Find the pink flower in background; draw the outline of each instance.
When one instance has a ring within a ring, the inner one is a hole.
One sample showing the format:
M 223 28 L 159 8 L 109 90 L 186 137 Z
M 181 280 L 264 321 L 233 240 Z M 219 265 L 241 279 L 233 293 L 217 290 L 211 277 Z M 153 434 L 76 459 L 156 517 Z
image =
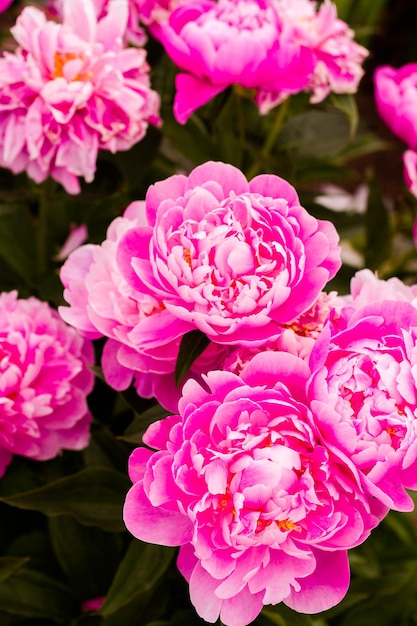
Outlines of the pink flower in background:
M 154 297 L 160 304 L 135 329 L 132 339 L 138 346 L 152 348 L 182 336 L 185 332 L 198 328 L 215 342 L 227 344 L 260 345 L 281 335 L 282 327 L 307 310 L 315 301 L 324 285 L 333 277 L 341 265 L 337 232 L 331 223 L 315 219 L 301 206 L 294 188 L 284 180 L 274 175 L 261 175 L 249 182 L 237 168 L 220 162 L 209 162 L 194 169 L 189 176 L 177 175 L 152 185 L 146 194 L 147 227 L 133 228 L 122 237 L 117 251 L 117 262 L 122 274 L 133 290 L 144 297 Z
M 335 325 L 330 321 L 326 324 L 311 353 L 310 362 L 312 376 L 309 386 L 310 405 L 317 425 L 327 447 L 343 462 L 352 466 L 352 471 L 357 471 L 364 489 L 386 506 L 401 511 L 410 510 L 415 506 L 404 488 L 417 489 L 417 375 L 416 371 L 417 349 L 417 309 L 408 301 L 415 292 L 406 293 L 407 286 L 402 289 L 396 282 L 372 281 L 368 277 L 359 288 L 352 305 L 344 308 Z M 378 286 L 383 294 L 378 300 Z M 362 297 L 369 301 L 361 306 Z M 367 284 L 371 291 L 367 294 Z
M 264 103 L 271 91 L 276 99 L 284 100 L 290 93 L 297 93 L 305 87 L 314 68 L 311 51 L 286 37 L 284 41 L 281 36 L 282 27 L 273 1 L 261 2 L 253 0 L 191 0 L 173 11 L 167 24 L 155 25 L 152 32 L 161 41 L 172 60 L 182 71 L 176 78 L 176 94 L 174 104 L 174 113 L 178 122 L 184 123 L 194 111 L 231 85 L 237 85 L 257 91 L 254 97 L 263 113 Z
M 93 351 L 91 343 L 81 338 L 75 330 L 67 326 L 48 305 L 34 298 L 18 299 L 16 292 L 0 294 L 0 474 L 3 474 L 14 453 L 36 460 L 52 459 L 64 449 L 79 450 L 87 446 L 89 441 L 89 426 L 92 419 L 87 407 L 86 396 L 92 390 L 94 377 L 88 366 L 93 365 Z
M 397 135 L 412 150 L 417 149 L 417 63 L 409 63 L 398 69 L 390 66 L 382 66 L 377 68 L 374 75 L 375 97 L 378 113 L 392 132 Z
M 382 508 L 374 516 L 356 486 L 354 477 L 346 467 L 332 466 L 328 453 L 317 438 L 309 409 L 305 403 L 305 384 L 310 372 L 305 362 L 292 355 L 274 352 L 256 355 L 239 376 L 224 371 L 212 371 L 205 378 L 204 388 L 192 380 L 185 384 L 178 414 L 150 425 L 143 441 L 155 449 L 137 448 L 130 458 L 130 475 L 134 484 L 127 496 L 124 509 L 124 520 L 131 533 L 141 540 L 164 545 L 181 546 L 177 565 L 190 584 L 191 600 L 200 616 L 211 623 L 220 618 L 227 626 L 243 626 L 254 620 L 265 604 L 284 603 L 296 610 L 306 613 L 320 612 L 338 603 L 346 593 L 349 583 L 349 571 L 346 550 L 362 542 L 387 510 Z
M 0 0 L 0 12 L 2 12 L 4 11 L 12 4 L 13 0 Z
M 406 150 L 403 156 L 404 172 L 404 178 L 407 186 L 410 192 L 417 198 L 417 152 L 413 150 Z
M 314 68 L 305 89 L 312 92 L 311 102 L 315 103 L 320 102 L 332 92 L 337 93 L 355 93 L 364 72 L 362 65 L 369 53 L 366 49 L 355 42 L 353 38 L 354 34 L 345 21 L 338 19 L 336 5 L 329 0 L 325 0 L 318 8 L 318 3 L 312 0 L 274 0 L 283 25 L 283 30 L 287 37 L 308 48 L 313 53 L 314 61 Z
M 51 176 L 63 185 L 68 193 L 78 193 L 80 189 L 78 177 L 82 176 L 87 182 L 91 182 L 94 176 L 98 151 L 102 149 L 112 151 L 127 150 L 144 137 L 149 123 L 158 124 L 159 97 L 150 87 L 146 53 L 143 49 L 123 48 L 123 38 L 127 17 L 127 0 L 110 0 L 107 15 L 97 22 L 93 0 L 65 0 L 63 24 L 47 21 L 44 14 L 35 7 L 25 7 L 11 31 L 19 45 L 14 55 L 6 52 L 0 62 L 1 113 L 0 132 L 0 165 L 17 173 L 24 170 L 38 183 Z
M 141 23 L 149 27 L 154 23 L 161 23 L 167 21 L 172 10 L 180 4 L 184 3 L 185 0 L 128 0 L 128 15 L 124 37 L 126 41 L 136 46 L 141 46 L 145 44 L 147 39 L 146 33 L 141 26 Z M 107 15 L 112 0 L 93 0 L 97 18 L 101 19 Z M 57 15 L 62 18 L 64 11 L 64 5 L 67 0 L 50 0 L 48 4 L 48 9 L 53 15 Z

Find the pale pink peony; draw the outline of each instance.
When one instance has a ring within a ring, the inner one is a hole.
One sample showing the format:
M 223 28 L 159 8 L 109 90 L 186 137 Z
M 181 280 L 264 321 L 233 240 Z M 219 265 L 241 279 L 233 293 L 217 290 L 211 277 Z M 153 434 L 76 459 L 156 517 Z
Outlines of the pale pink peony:
M 260 175 L 248 183 L 243 174 L 233 166 L 218 162 L 209 162 L 194 169 L 189 176 L 176 175 L 149 187 L 146 197 L 146 208 L 149 226 L 130 229 L 121 239 L 117 253 L 117 262 L 122 275 L 136 293 L 156 299 L 159 304 L 140 321 L 131 335 L 132 342 L 142 350 L 156 347 L 178 338 L 186 332 L 197 328 L 215 342 L 227 344 L 260 345 L 281 335 L 282 324 L 287 324 L 312 306 L 324 285 L 333 277 L 340 266 L 340 257 L 336 230 L 331 223 L 315 219 L 300 205 L 294 187 L 275 175 Z
M 62 184 L 68 193 L 78 193 L 80 189 L 78 177 L 83 177 L 88 182 L 93 181 L 99 149 L 115 152 L 128 149 L 144 137 L 149 123 L 158 124 L 159 97 L 151 90 L 145 49 L 123 48 L 123 36 L 127 19 L 127 0 L 110 0 L 107 16 L 97 21 L 93 0 L 65 0 L 63 24 L 47 21 L 43 12 L 34 7 L 25 7 L 11 31 L 19 45 L 14 55 L 6 52 L 0 62 L 1 113 L 0 134 L 0 164 L 16 173 L 26 170 L 27 174 L 38 183 L 50 176 Z
M 364 541 L 386 510 L 380 509 L 375 517 L 357 488 L 354 477 L 347 467 L 332 466 L 328 453 L 317 438 L 309 409 L 305 403 L 305 385 L 309 372 L 306 362 L 294 356 L 282 353 L 263 353 L 254 357 L 239 375 L 215 370 L 206 375 L 204 388 L 192 380 L 185 384 L 178 414 L 150 425 L 143 440 L 156 451 L 138 447 L 131 456 L 129 470 L 133 485 L 126 497 L 124 519 L 129 531 L 140 540 L 168 546 L 181 546 L 178 567 L 189 583 L 191 600 L 200 616 L 211 623 L 219 619 L 228 626 L 244 626 L 254 619 L 265 604 L 284 603 L 303 613 L 321 612 L 338 603 L 349 586 L 349 570 L 346 550 Z
M 417 489 L 417 310 L 412 303 L 415 299 L 415 290 L 401 285 L 398 280 L 384 281 L 372 280 L 369 275 L 361 278 L 351 305 L 344 308 L 334 325 L 331 320 L 326 324 L 311 353 L 310 362 L 312 376 L 309 386 L 310 403 L 314 418 L 326 445 L 336 457 L 356 471 L 364 489 L 374 498 L 390 508 L 402 511 L 412 510 L 414 504 L 404 488 Z M 380 290 L 382 298 L 377 296 Z
M 87 446 L 89 439 L 89 426 L 92 419 L 87 406 L 86 397 L 93 387 L 94 377 L 88 367 L 93 364 L 93 351 L 91 343 L 81 338 L 75 330 L 68 327 L 48 305 L 32 297 L 25 300 L 18 299 L 16 292 L 0 294 L 0 408 L 0 474 L 3 474 L 14 453 L 31 459 L 44 460 L 53 458 L 64 449 L 79 450 Z
M 177 6 L 185 2 L 185 0 L 128 0 L 128 15 L 124 37 L 126 41 L 136 46 L 141 46 L 146 43 L 147 37 L 141 23 L 151 28 L 154 23 L 162 23 L 168 21 L 170 13 Z M 107 15 L 112 0 L 93 0 L 97 18 L 101 19 Z M 70 0 L 50 0 L 48 3 L 48 9 L 54 15 L 63 16 L 64 6 L 65 2 Z
M 417 63 L 409 63 L 398 69 L 390 66 L 382 66 L 377 68 L 374 75 L 375 97 L 378 113 L 392 132 L 396 135 L 413 150 L 417 148 Z
M 255 90 L 255 100 L 263 113 L 263 104 L 271 92 L 275 100 L 283 100 L 290 94 L 299 92 L 306 86 L 313 69 L 313 58 L 310 50 L 282 34 L 282 26 L 273 1 L 243 0 L 191 0 L 172 12 L 167 24 L 154 27 L 153 33 L 161 41 L 172 60 L 182 71 L 176 76 L 176 94 L 174 104 L 174 114 L 178 122 L 185 123 L 194 111 L 231 85 L 236 85 Z
M 344 21 L 338 18 L 336 5 L 330 0 L 325 0 L 319 7 L 317 2 L 313 0 L 274 0 L 283 25 L 283 29 L 286 36 L 311 50 L 314 58 L 314 68 L 305 89 L 312 92 L 311 103 L 321 102 L 330 93 L 355 93 L 364 72 L 362 65 L 369 53 L 365 48 L 354 41 L 354 33 Z
M 181 336 L 165 342 L 161 334 L 159 343 L 150 349 L 139 345 L 135 338 L 136 328 L 146 323 L 149 316 L 158 313 L 162 326 L 167 318 L 159 301 L 154 296 L 135 290 L 123 276 L 117 262 L 117 248 L 125 233 L 134 228 L 139 230 L 146 224 L 145 203 L 137 201 L 130 204 L 122 217 L 116 218 L 109 226 L 106 240 L 100 245 L 86 244 L 73 251 L 61 268 L 60 276 L 64 287 L 64 297 L 70 306 L 58 308 L 60 315 L 69 324 L 73 326 L 85 337 L 92 339 L 103 337 L 108 338 L 103 350 L 101 365 L 106 382 L 113 388 L 120 391 L 127 388 L 133 383 L 138 394 L 145 398 L 155 397 L 168 410 L 176 411 L 181 389 L 175 382 L 174 372 L 180 344 Z M 211 344 L 193 365 L 189 375 L 198 378 L 214 366 L 224 351 L 222 347 Z

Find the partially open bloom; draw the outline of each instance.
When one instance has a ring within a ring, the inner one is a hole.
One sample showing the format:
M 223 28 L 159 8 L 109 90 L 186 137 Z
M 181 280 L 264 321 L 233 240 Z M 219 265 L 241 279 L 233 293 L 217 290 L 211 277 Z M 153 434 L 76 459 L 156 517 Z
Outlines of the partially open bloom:
M 417 148 L 417 63 L 409 63 L 398 69 L 390 66 L 382 66 L 377 68 L 374 75 L 375 97 L 378 113 L 392 132 L 396 135 L 413 150 Z
M 163 545 L 180 546 L 178 567 L 189 582 L 191 599 L 201 617 L 212 623 L 219 617 L 227 626 L 244 626 L 254 619 L 265 604 L 284 603 L 305 614 L 322 611 L 341 601 L 349 584 L 347 549 L 363 541 L 378 521 L 356 488 L 354 478 L 348 469 L 340 470 L 331 464 L 328 453 L 318 440 L 305 399 L 305 385 L 309 372 L 306 362 L 294 356 L 282 353 L 263 353 L 254 357 L 238 376 L 228 372 L 212 371 L 206 376 L 204 388 L 193 381 L 186 382 L 179 405 L 179 414 L 151 424 L 144 437 L 144 442 L 158 451 L 141 448 L 135 450 L 130 459 L 130 475 L 134 485 L 126 496 L 124 519 L 129 531 L 142 540 Z
M 154 28 L 153 32 L 162 42 L 168 54 L 181 70 L 176 79 L 176 93 L 174 107 L 176 120 L 183 124 L 194 111 L 231 85 L 236 85 L 255 90 L 255 98 L 263 113 L 263 102 L 271 91 L 281 101 L 290 94 L 300 92 L 307 83 L 313 68 L 312 54 L 307 48 L 300 45 L 289 37 L 281 37 L 281 23 L 272 1 L 262 2 L 255 0 L 191 0 L 171 13 L 168 23 L 159 28 Z
M 296 192 L 290 184 L 275 175 L 260 175 L 249 182 L 237 168 L 220 162 L 209 162 L 194 169 L 189 176 L 176 175 L 149 187 L 146 197 L 147 226 L 133 228 L 122 237 L 117 250 L 117 262 L 123 276 L 135 292 L 155 299 L 160 304 L 147 312 L 142 322 L 136 326 L 132 339 L 138 347 L 153 347 L 182 336 L 186 332 L 198 328 L 215 342 L 227 344 L 259 345 L 278 336 L 283 326 L 304 312 L 314 303 L 323 287 L 341 266 L 336 230 L 331 223 L 316 219 L 300 206 Z
M 312 377 L 309 386 L 310 405 L 317 425 L 326 445 L 336 456 L 356 471 L 363 487 L 373 498 L 395 510 L 411 510 L 414 505 L 404 488 L 417 489 L 417 310 L 412 303 L 415 298 L 415 290 L 399 285 L 400 280 L 385 285 L 384 281 L 370 280 L 369 275 L 363 284 L 370 286 L 370 293 L 359 285 L 351 306 L 345 306 L 335 324 L 329 319 L 311 352 L 310 363 Z M 378 299 L 378 287 L 384 297 Z
M 150 89 L 149 72 L 144 49 L 123 48 L 123 38 L 127 17 L 127 0 L 110 0 L 107 15 L 97 21 L 93 0 L 71 0 L 64 3 L 64 16 L 62 24 L 47 20 L 43 12 L 34 7 L 25 7 L 11 31 L 19 45 L 14 55 L 6 52 L 0 62 L 0 164 L 16 173 L 26 170 L 27 174 L 38 183 L 51 176 L 63 185 L 68 193 L 79 193 L 79 175 L 90 183 L 94 176 L 98 151 L 102 149 L 114 152 L 129 149 L 145 135 L 149 123 L 159 124 L 158 112 L 159 102 L 157 94 Z
M 15 453 L 39 461 L 53 458 L 64 449 L 79 450 L 88 445 L 91 416 L 87 406 L 86 397 L 93 387 L 94 377 L 88 366 L 93 365 L 93 351 L 91 343 L 81 338 L 75 330 L 67 326 L 47 304 L 34 298 L 18 299 L 16 292 L 0 294 L 0 475 Z
M 318 8 L 315 0 L 274 0 L 283 25 L 283 30 L 289 38 L 308 48 L 313 53 L 314 67 L 305 90 L 312 92 L 311 102 L 316 103 L 322 101 L 330 92 L 339 93 L 355 93 L 364 72 L 362 65 L 368 54 L 368 50 L 354 41 L 354 33 L 344 21 L 338 18 L 336 5 L 330 0 L 325 0 Z

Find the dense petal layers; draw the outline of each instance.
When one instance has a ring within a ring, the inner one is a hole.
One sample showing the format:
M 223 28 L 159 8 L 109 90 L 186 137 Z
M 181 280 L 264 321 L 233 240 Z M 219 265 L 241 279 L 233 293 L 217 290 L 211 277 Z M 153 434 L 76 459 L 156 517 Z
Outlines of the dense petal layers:
M 304 360 L 282 353 L 263 353 L 254 357 L 238 376 L 228 372 L 212 371 L 206 376 L 204 388 L 193 381 L 186 382 L 179 405 L 179 414 L 150 425 L 143 441 L 157 451 L 139 448 L 131 455 L 129 472 L 134 485 L 127 495 L 123 516 L 127 527 L 139 539 L 164 545 L 181 545 L 178 567 L 189 582 L 191 598 L 199 614 L 212 623 L 219 617 L 226 625 L 243 626 L 253 620 L 265 604 L 284 602 L 302 612 L 319 612 L 339 602 L 350 583 L 345 549 L 361 543 L 378 522 L 356 485 L 354 473 L 331 464 L 329 454 L 318 440 L 305 397 L 305 385 L 310 371 Z
M 91 418 L 86 401 L 87 394 L 92 390 L 94 378 L 88 367 L 93 364 L 93 350 L 90 342 L 81 338 L 73 328 L 68 327 L 48 305 L 34 298 L 19 300 L 15 292 L 0 294 L 0 470 L 2 474 L 13 453 L 39 460 L 51 459 L 64 449 L 81 449 L 88 445 Z
M 358 282 L 351 306 L 345 308 L 336 322 L 328 321 L 311 353 L 310 364 L 313 373 L 309 386 L 309 395 L 314 418 L 327 447 L 341 460 L 355 469 L 365 490 L 384 505 L 397 510 L 411 510 L 414 505 L 405 488 L 416 489 L 417 449 L 417 380 L 416 376 L 417 340 L 417 310 L 412 303 L 415 299 L 415 290 L 404 285 L 401 289 L 397 281 L 371 281 L 368 276 Z M 380 300 L 377 295 L 378 283 L 382 283 Z M 365 285 L 371 286 L 369 294 Z
M 0 130 L 0 164 L 16 173 L 26 170 L 29 176 L 39 183 L 50 175 L 64 186 L 68 193 L 79 193 L 79 176 L 91 183 L 94 175 L 98 150 L 102 149 L 114 152 L 128 149 L 144 137 L 149 123 L 158 124 L 159 97 L 150 87 L 149 72 L 144 49 L 123 48 L 123 38 L 127 17 L 127 0 L 110 0 L 107 14 L 97 21 L 93 0 L 63 0 L 64 15 L 62 24 L 47 20 L 44 14 L 36 7 L 25 7 L 11 31 L 19 45 L 14 55 L 6 52 L 0 60 L 1 115 Z
M 133 229 L 125 234 L 118 247 L 117 260 L 123 276 L 135 291 L 157 298 L 165 312 L 178 322 L 172 332 L 182 327 L 182 332 L 198 328 L 215 342 L 228 344 L 259 345 L 280 335 L 283 326 L 307 310 L 316 300 L 322 288 L 341 266 L 337 235 L 332 223 L 314 219 L 300 204 L 294 188 L 281 178 L 271 175 L 258 176 L 248 183 L 242 173 L 233 166 L 218 162 L 209 162 L 194 169 L 189 176 L 175 176 L 151 186 L 145 199 L 149 226 L 141 230 Z M 157 315 L 153 315 L 135 329 L 135 341 L 151 348 L 161 342 L 160 335 L 169 332 L 168 328 L 162 329 Z

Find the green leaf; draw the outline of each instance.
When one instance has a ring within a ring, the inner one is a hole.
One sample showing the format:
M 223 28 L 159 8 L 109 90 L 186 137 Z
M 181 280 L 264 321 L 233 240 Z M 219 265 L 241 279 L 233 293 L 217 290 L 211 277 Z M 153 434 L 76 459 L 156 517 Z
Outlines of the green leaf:
M 0 206 L 0 255 L 9 266 L 23 279 L 26 284 L 32 284 L 36 267 L 34 241 L 34 234 L 31 222 L 28 213 L 24 208 L 17 206 L 3 206 Z
M 108 592 L 104 603 L 98 612 L 103 618 L 103 626 L 118 626 L 123 623 L 130 623 L 128 620 L 130 615 L 138 615 L 148 605 L 159 582 L 166 571 L 175 553 L 175 549 L 150 544 L 146 544 L 133 539 L 117 571 L 111 587 Z
M 28 558 L 10 557 L 0 557 L 0 583 L 3 583 L 7 578 L 13 574 L 25 564 L 28 560 Z
M 350 127 L 350 137 L 352 138 L 356 133 L 359 121 L 359 117 L 357 105 L 355 97 L 351 94 L 341 94 L 331 93 L 330 99 L 334 107 L 344 113 L 347 117 L 349 121 Z
M 130 482 L 125 474 L 111 469 L 94 467 L 86 469 L 33 490 L 8 496 L 3 496 L 0 500 L 11 506 L 23 509 L 40 511 L 48 516 L 67 515 L 72 515 L 82 524 L 89 526 L 96 526 L 109 531 L 121 531 L 125 528 L 122 519 L 122 507 L 126 493 L 130 486 Z
M 82 526 L 73 517 L 65 516 L 49 518 L 49 528 L 51 541 L 56 558 L 70 585 L 77 597 L 84 599 L 93 597 L 104 596 L 110 585 L 114 574 L 124 550 L 124 543 L 120 534 L 105 532 L 99 528 Z
M 365 256 L 365 266 L 372 270 L 378 269 L 381 264 L 386 262 L 391 253 L 392 243 L 392 230 L 388 210 L 385 204 L 380 190 L 375 181 L 371 181 L 369 185 L 369 192 L 367 208 L 365 216 L 365 223 L 366 239 L 364 252 Z
M 210 343 L 210 341 L 205 334 L 198 330 L 194 330 L 185 334 L 182 338 L 175 368 L 175 380 L 178 387 L 183 379 L 185 377 L 194 361 L 198 358 Z
M 2 582 L 0 586 L 0 612 L 31 618 L 45 619 L 69 624 L 72 616 L 78 609 L 77 604 L 69 589 L 57 581 L 32 570 L 21 568 Z
M 142 445 L 142 438 L 149 425 L 170 415 L 171 414 L 159 404 L 152 407 L 146 411 L 135 416 L 134 420 L 129 425 L 126 429 L 123 436 L 119 436 L 118 439 L 130 443 L 137 445 Z
M 288 119 L 284 124 L 278 138 L 278 147 L 291 153 L 297 158 L 306 157 L 322 158 L 327 157 L 335 157 L 349 145 L 349 122 L 344 114 L 337 110 L 322 111 L 313 109 L 296 115 Z
M 290 609 L 281 603 L 275 606 L 269 606 L 262 611 L 262 615 L 268 618 L 271 624 L 278 626 L 312 626 L 311 618 L 303 614 L 298 613 Z

